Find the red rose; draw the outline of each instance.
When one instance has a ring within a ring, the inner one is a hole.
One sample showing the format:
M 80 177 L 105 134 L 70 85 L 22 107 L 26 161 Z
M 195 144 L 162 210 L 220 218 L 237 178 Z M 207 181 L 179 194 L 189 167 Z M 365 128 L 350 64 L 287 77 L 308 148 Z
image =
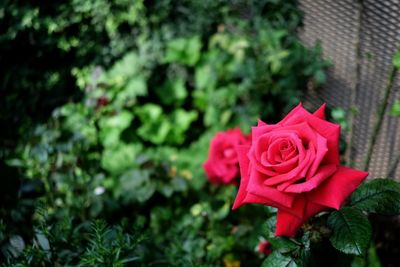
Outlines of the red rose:
M 250 145 L 242 145 L 237 147 L 241 178 L 240 187 L 233 208 L 237 208 L 244 204 L 255 203 L 276 207 L 278 211 L 277 218 L 276 235 L 293 237 L 301 225 L 314 215 L 329 208 L 339 209 L 345 200 L 358 186 L 366 177 L 369 173 L 340 166 L 338 147 L 340 131 L 340 126 L 325 120 L 325 103 L 313 114 L 309 113 L 300 104 L 281 121 L 274 125 L 269 125 L 259 121 L 258 126 L 252 128 L 252 141 Z
M 270 242 L 266 240 L 264 240 L 260 242 L 257 249 L 259 250 L 257 251 L 267 256 L 271 254 L 272 252 L 272 248 Z
M 213 138 L 210 143 L 209 154 L 207 161 L 202 165 L 208 177 L 209 181 L 213 183 L 228 184 L 234 184 L 236 179 L 239 175 L 238 157 L 236 151 L 236 146 L 245 144 L 247 142 L 246 138 L 243 134 L 239 128 L 236 128 L 225 131 L 227 132 L 218 132 Z

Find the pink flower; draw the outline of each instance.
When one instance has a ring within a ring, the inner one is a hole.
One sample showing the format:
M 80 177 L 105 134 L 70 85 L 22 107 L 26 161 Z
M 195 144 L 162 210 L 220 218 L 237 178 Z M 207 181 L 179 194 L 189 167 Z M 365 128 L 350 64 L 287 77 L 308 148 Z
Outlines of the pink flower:
M 227 132 L 218 132 L 213 138 L 210 143 L 209 152 L 209 157 L 203 165 L 203 167 L 207 175 L 210 182 L 220 184 L 235 184 L 238 177 L 239 173 L 238 159 L 236 151 L 236 146 L 246 144 L 248 141 L 239 128 L 235 128 L 225 131 Z
M 277 217 L 276 236 L 294 237 L 298 230 L 309 218 L 322 211 L 331 208 L 339 209 L 345 200 L 358 186 L 366 177 L 369 173 L 340 166 L 339 157 L 339 144 L 340 126 L 325 120 L 325 104 L 320 107 L 313 115 L 299 105 L 295 108 L 281 121 L 274 125 L 269 125 L 259 120 L 258 126 L 251 129 L 252 140 L 251 144 L 237 146 L 238 159 L 240 166 L 241 179 L 240 186 L 233 208 L 237 208 L 244 204 L 253 203 L 276 207 L 278 211 Z

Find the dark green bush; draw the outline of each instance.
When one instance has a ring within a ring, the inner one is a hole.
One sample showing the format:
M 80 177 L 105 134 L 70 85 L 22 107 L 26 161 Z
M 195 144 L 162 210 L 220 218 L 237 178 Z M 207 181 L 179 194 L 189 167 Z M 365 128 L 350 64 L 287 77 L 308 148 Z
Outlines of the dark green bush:
M 319 48 L 306 49 L 294 35 L 301 22 L 301 15 L 293 1 L 133 1 L 87 0 L 56 4 L 43 3 L 35 5 L 8 1 L 0 13 L 7 26 L 0 38 L 4 61 L 2 81 L 6 97 L 2 99 L 2 123 L 10 123 L 10 128 L 21 135 L 6 135 L 18 149 L 3 148 L 3 158 L 8 165 L 1 168 L 10 171 L 0 201 L 8 205 L 0 209 L 1 219 L 0 227 L 1 259 L 8 264 L 23 266 L 81 265 L 86 266 L 234 266 L 240 262 L 245 266 L 259 265 L 262 259 L 254 250 L 261 236 L 261 224 L 273 211 L 258 207 L 249 207 L 234 213 L 229 212 L 237 189 L 233 186 L 217 186 L 208 184 L 201 165 L 207 156 L 208 142 L 216 131 L 238 125 L 245 129 L 256 123 L 258 117 L 274 121 L 293 104 L 297 102 L 308 81 L 320 84 L 325 80 L 323 68 L 328 64 L 321 59 Z

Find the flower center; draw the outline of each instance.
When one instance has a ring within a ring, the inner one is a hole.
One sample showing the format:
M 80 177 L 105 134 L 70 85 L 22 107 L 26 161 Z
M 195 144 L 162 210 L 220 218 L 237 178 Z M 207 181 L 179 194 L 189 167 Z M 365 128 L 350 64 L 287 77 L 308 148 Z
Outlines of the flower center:
M 290 140 L 285 139 L 281 141 L 280 142 L 278 146 L 279 150 L 279 156 L 280 160 L 278 161 L 282 162 L 286 161 L 290 159 L 294 156 L 296 155 L 297 149 Z
M 224 150 L 223 153 L 224 158 L 228 158 L 229 159 L 234 157 L 235 155 L 235 150 L 232 148 L 228 148 Z

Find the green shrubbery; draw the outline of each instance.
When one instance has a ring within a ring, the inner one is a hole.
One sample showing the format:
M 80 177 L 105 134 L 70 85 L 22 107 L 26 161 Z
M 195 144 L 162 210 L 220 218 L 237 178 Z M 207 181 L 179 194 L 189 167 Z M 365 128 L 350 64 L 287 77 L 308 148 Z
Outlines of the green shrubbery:
M 273 122 L 295 102 L 310 79 L 318 85 L 326 80 L 323 70 L 327 63 L 321 59 L 319 48 L 306 49 L 294 35 L 302 17 L 293 1 L 133 1 L 75 1 L 60 5 L 55 4 L 25 5 L 9 2 L 0 14 L 10 27 L 0 38 L 2 48 L 11 53 L 20 53 L 14 45 L 30 35 L 36 40 L 27 47 L 30 58 L 25 63 L 3 55 L 9 65 L 4 71 L 3 84 L 8 95 L 2 101 L 2 124 L 13 120 L 10 116 L 18 117 L 12 129 L 20 134 L 19 138 L 7 136 L 18 148 L 3 147 L 4 172 L 8 178 L 1 182 L 2 202 L 0 228 L 1 258 L 4 263 L 25 266 L 84 265 L 117 266 L 128 264 L 136 266 L 236 266 L 240 262 L 245 266 L 255 266 L 261 262 L 261 256 L 254 252 L 262 233 L 261 225 L 272 211 L 265 208 L 248 207 L 233 213 L 229 212 L 237 189 L 233 186 L 217 186 L 208 184 L 201 166 L 207 156 L 209 138 L 218 130 L 238 125 L 245 129 L 254 124 L 259 117 Z M 55 108 L 46 123 L 39 123 L 43 114 L 42 107 Z M 53 63 L 36 69 L 35 64 L 48 61 Z

